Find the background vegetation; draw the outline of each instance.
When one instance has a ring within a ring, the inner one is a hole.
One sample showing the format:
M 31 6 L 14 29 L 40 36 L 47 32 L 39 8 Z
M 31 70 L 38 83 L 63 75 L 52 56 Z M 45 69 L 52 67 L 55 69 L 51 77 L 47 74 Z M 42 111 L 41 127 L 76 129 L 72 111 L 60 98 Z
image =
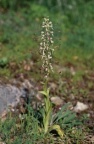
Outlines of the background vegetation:
M 15 61 L 19 63 L 19 62 L 23 60 L 34 59 L 37 61 L 38 57 L 39 54 L 37 50 L 39 47 L 40 37 L 41 25 L 43 18 L 44 17 L 49 16 L 54 25 L 54 36 L 55 58 L 59 59 L 58 61 L 62 63 L 65 61 L 69 61 L 72 60 L 74 64 L 75 63 L 74 58 L 82 60 L 81 59 L 85 60 L 87 56 L 88 61 L 92 61 L 91 68 L 94 63 L 94 61 L 92 58 L 94 54 L 94 46 L 93 48 L 94 43 L 93 38 L 94 40 L 94 29 L 93 27 L 94 23 L 93 16 L 94 18 L 93 12 L 94 14 L 94 4 L 93 0 L 69 0 L 71 1 L 65 0 L 55 0 L 57 1 L 51 0 L 49 3 L 49 0 L 43 1 L 45 0 L 38 0 L 40 1 L 32 0 L 34 1 L 26 0 L 20 1 L 16 0 L 10 1 L 12 0 L 0 0 L 0 62 L 1 68 L 4 64 L 5 65 L 11 61 Z M 1 75 L 12 75 L 9 69 L 5 70 L 6 69 L 0 70 Z
M 88 52 L 92 53 L 93 49 L 94 41 L 93 42 L 94 36 L 94 31 L 93 27 L 94 23 L 93 19 L 94 15 L 93 16 L 94 10 L 94 4 L 93 0 L 69 0 L 71 1 L 65 0 L 55 0 L 57 1 L 51 0 L 52 1 L 46 0 L 47 1 L 41 0 L 32 0 L 32 3 L 30 0 L 26 0 L 20 1 L 16 0 L 10 1 L 12 0 L 0 0 L 0 38 L 1 50 L 0 59 L 4 56 L 11 60 L 11 56 L 15 59 L 19 57 L 20 57 L 20 59 L 23 57 L 28 57 L 29 52 L 25 53 L 25 49 L 30 50 L 32 51 L 32 47 L 34 48 L 33 49 L 39 45 L 40 29 L 43 17 L 49 16 L 52 21 L 53 21 L 54 25 L 54 30 L 56 53 L 56 57 L 62 58 L 63 53 L 68 59 L 71 55 L 71 51 L 72 52 L 72 56 L 75 55 L 81 54 L 83 58 L 86 52 L 87 54 Z M 15 57 L 13 51 L 16 51 Z M 22 50 L 24 54 L 19 54 L 22 53 Z M 8 50 L 7 52 L 5 51 Z

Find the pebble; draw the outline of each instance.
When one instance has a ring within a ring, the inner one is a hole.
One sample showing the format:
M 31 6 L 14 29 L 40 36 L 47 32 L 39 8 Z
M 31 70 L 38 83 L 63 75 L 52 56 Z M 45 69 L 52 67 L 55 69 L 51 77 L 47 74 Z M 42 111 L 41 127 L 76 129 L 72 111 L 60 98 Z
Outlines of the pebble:
M 83 103 L 78 101 L 75 107 L 74 108 L 75 113 L 76 112 L 80 112 L 84 111 L 88 109 L 88 105 L 87 105 Z
M 51 100 L 53 104 L 58 105 L 63 105 L 63 101 L 60 97 L 56 96 L 55 97 L 51 97 Z

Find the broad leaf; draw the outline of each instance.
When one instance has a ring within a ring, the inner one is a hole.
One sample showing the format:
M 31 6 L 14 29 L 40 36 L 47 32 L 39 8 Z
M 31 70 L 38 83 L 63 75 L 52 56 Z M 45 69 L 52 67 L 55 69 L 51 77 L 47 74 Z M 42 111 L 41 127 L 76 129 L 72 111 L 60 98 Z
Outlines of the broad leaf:
M 56 130 L 58 134 L 62 139 L 64 135 L 64 132 L 60 127 L 59 125 L 53 125 L 50 130 L 50 131 L 55 130 Z

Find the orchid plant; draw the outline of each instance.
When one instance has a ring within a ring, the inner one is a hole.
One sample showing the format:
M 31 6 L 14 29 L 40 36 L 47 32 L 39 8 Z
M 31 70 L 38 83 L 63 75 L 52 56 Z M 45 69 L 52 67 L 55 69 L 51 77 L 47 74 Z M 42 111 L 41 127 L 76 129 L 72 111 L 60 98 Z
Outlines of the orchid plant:
M 53 25 L 51 21 L 50 22 L 49 18 L 44 18 L 44 20 L 42 24 L 42 28 L 43 30 L 41 32 L 41 37 L 40 50 L 42 62 L 42 70 L 43 70 L 45 75 L 44 76 L 44 80 L 45 80 L 43 84 L 44 84 L 44 90 L 39 92 L 44 95 L 44 105 L 42 110 L 43 124 L 43 129 L 45 134 L 46 134 L 51 131 L 54 130 L 56 130 L 60 137 L 63 137 L 64 132 L 63 131 L 60 127 L 60 126 L 53 123 L 56 121 L 53 121 L 54 117 L 53 114 L 53 110 L 52 103 L 50 99 L 50 91 L 48 87 L 47 88 L 48 78 L 49 77 L 51 70 L 53 73 L 53 69 L 51 61 L 52 59 L 52 55 L 54 51 L 53 44 L 54 43 L 53 38 Z M 55 116 L 56 118 L 56 115 Z

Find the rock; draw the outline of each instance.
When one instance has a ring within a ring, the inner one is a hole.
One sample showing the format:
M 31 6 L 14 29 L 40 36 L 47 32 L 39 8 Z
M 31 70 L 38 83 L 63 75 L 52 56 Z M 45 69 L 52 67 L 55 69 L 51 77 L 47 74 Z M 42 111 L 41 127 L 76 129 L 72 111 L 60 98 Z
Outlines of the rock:
M 42 100 L 40 95 L 39 95 L 37 90 L 36 89 L 35 83 L 32 78 L 30 81 L 26 79 L 22 82 L 20 82 L 15 79 L 16 80 L 11 81 L 11 84 L 4 84 L 0 83 L 0 117 L 3 119 L 5 119 L 6 116 L 8 111 L 17 112 L 17 111 L 23 113 L 25 112 L 26 104 L 29 103 L 30 103 L 33 108 L 33 103 L 34 105 L 37 101 L 40 102 Z
M 51 100 L 53 104 L 58 105 L 62 105 L 63 103 L 63 101 L 60 97 L 56 96 L 55 97 L 51 97 Z
M 27 97 L 28 91 L 26 91 L 24 87 L 24 90 L 23 87 L 17 88 L 16 86 L 9 84 L 2 84 L 4 85 L 0 85 L 0 117 L 5 117 L 5 115 L 10 108 L 13 112 L 16 107 L 20 102 L 21 97 L 25 99 L 25 101 L 27 101 Z
M 88 109 L 88 106 L 87 105 L 83 103 L 78 101 L 75 107 L 74 108 L 75 113 L 76 112 L 80 112 L 84 111 Z
M 16 87 L 9 84 L 5 85 L 0 85 L 0 115 L 6 108 L 7 107 L 11 105 L 14 107 L 19 101 L 19 99 L 22 94 L 20 90 Z

